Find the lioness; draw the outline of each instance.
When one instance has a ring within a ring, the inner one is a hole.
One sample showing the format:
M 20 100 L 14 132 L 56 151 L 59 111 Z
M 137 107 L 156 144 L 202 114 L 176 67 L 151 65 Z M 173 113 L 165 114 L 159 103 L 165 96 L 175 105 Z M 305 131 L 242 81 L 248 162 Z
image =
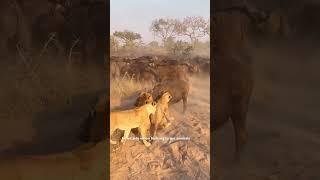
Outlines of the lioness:
M 116 129 L 124 130 L 124 136 L 121 141 L 123 144 L 129 135 L 131 131 L 131 129 L 136 128 L 138 127 L 143 139 L 143 142 L 147 147 L 151 145 L 150 143 L 146 141 L 146 136 L 147 132 L 150 127 L 151 124 L 149 119 L 151 114 L 155 113 L 156 109 L 156 103 L 154 102 L 150 104 L 146 104 L 140 107 L 137 107 L 133 109 L 121 111 L 116 111 L 110 112 L 110 138 L 112 134 Z M 116 144 L 116 142 L 110 139 L 110 143 L 112 144 Z
M 141 92 L 136 100 L 135 105 L 134 103 L 135 107 L 139 107 L 146 104 L 150 104 L 154 101 L 153 100 L 152 94 L 151 94 L 147 92 Z M 132 131 L 135 135 L 139 135 L 138 129 L 136 128 L 134 129 L 132 129 Z
M 139 107 L 145 104 L 149 104 L 153 102 L 153 99 L 152 94 L 151 94 L 147 92 L 141 92 L 139 95 L 139 96 L 136 101 L 135 104 L 136 107 Z
M 169 113 L 168 106 L 169 102 L 172 98 L 172 95 L 167 91 L 161 94 L 157 100 L 156 110 L 154 116 L 154 122 L 155 127 L 153 135 L 156 135 L 156 132 L 159 126 L 161 126 L 165 128 L 171 125 L 171 123 L 167 121 L 173 120 L 172 119 L 174 118 L 169 117 Z

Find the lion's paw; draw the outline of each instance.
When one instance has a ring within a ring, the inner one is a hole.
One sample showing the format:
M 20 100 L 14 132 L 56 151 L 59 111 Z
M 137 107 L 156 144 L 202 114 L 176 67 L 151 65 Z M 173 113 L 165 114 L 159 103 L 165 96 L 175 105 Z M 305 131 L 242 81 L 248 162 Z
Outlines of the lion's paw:
M 170 122 L 171 121 L 175 120 L 175 118 L 173 117 L 169 117 Z
M 171 124 L 172 123 L 167 123 L 164 128 L 166 128 L 170 126 Z
M 144 141 L 145 146 L 147 147 L 151 146 L 151 143 L 146 141 L 145 143 Z
M 126 140 L 127 139 L 123 138 L 121 139 L 121 143 L 123 143 L 124 144 Z

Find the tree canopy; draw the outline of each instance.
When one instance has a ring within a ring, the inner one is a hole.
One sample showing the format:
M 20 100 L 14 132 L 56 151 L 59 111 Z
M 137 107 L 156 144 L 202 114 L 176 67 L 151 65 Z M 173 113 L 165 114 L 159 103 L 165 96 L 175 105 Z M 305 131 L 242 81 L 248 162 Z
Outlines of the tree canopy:
M 141 43 L 141 38 L 142 38 L 140 34 L 138 33 L 133 32 L 131 31 L 126 30 L 122 31 L 115 31 L 113 34 L 113 36 L 121 40 L 125 47 L 131 47 L 137 45 L 139 43 Z
M 161 38 L 163 43 L 164 44 L 168 37 L 174 37 L 178 34 L 177 27 L 179 23 L 180 22 L 176 19 L 164 18 L 159 18 L 161 19 L 157 19 L 153 20 L 150 29 L 150 31 L 154 33 L 153 34 Z

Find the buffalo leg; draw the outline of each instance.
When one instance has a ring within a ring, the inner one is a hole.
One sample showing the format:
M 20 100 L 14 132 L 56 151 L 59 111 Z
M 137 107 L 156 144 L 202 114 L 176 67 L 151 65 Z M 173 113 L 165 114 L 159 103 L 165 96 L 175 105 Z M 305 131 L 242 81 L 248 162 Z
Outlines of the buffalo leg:
M 187 95 L 186 95 L 184 96 L 183 97 L 183 112 L 184 114 L 187 108 Z
M 232 108 L 232 112 L 231 117 L 235 133 L 236 152 L 235 153 L 235 161 L 238 161 L 240 158 L 240 153 L 242 152 L 247 139 L 246 120 L 247 113 L 248 109 L 248 101 L 246 100 L 247 99 L 242 97 L 240 98 L 236 98 L 236 99 L 233 104 Z

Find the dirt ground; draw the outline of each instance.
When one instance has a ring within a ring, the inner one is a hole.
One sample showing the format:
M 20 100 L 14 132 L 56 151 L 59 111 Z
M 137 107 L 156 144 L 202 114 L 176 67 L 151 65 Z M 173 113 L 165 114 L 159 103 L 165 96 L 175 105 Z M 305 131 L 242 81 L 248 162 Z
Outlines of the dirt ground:
M 234 148 L 233 129 L 231 123 L 228 124 L 213 135 L 215 144 L 217 172 L 220 180 L 242 179 L 249 180 L 316 180 L 320 179 L 320 128 L 319 113 L 320 98 L 319 93 L 320 88 L 319 83 L 320 78 L 318 68 L 320 64 L 318 60 L 319 54 L 312 45 L 308 46 L 299 42 L 294 42 L 290 43 L 274 43 L 262 46 L 252 49 L 253 56 L 255 60 L 255 88 L 249 109 L 248 121 L 248 129 L 249 137 L 245 151 L 242 155 L 240 162 L 236 164 L 232 162 Z
M 89 150 L 85 151 L 84 150 L 55 153 L 51 153 L 46 155 L 33 155 L 13 157 L 9 157 L 1 158 L 0 165 L 0 175 L 1 179 L 20 180 L 37 180 L 50 179 L 54 180 L 58 179 L 65 180 L 84 179 L 82 180 L 91 179 L 99 179 L 103 180 L 106 179 L 106 158 L 105 154 L 106 144 L 104 143 L 100 143 L 93 148 Z
M 129 140 L 123 145 L 112 145 L 111 154 L 110 170 L 111 174 L 111 179 L 137 179 L 141 180 L 148 179 L 191 179 L 210 179 L 210 97 L 210 81 L 208 76 L 199 78 L 191 78 L 191 90 L 188 101 L 188 109 L 186 113 L 182 115 L 182 101 L 169 107 L 172 115 L 175 119 L 170 127 L 158 131 L 158 137 L 189 137 L 191 140 L 171 141 L 156 141 L 147 149 L 141 142 L 133 140 Z M 134 98 L 123 104 L 133 104 Z M 112 104 L 113 107 L 120 105 L 118 104 Z M 133 132 L 129 136 L 134 137 Z
M 96 97 L 104 93 L 105 89 L 103 82 L 103 75 L 102 68 L 74 68 L 69 74 L 61 64 L 53 63 L 51 64 L 42 59 L 42 63 L 39 69 L 40 81 L 32 80 L 23 73 L 24 67 L 18 64 L 1 62 L 1 70 L 1 83 L 7 84 L 1 90 L 0 117 L 1 123 L 0 130 L 1 134 L 0 141 L 0 179 L 17 180 L 72 179 L 106 179 L 106 143 L 98 143 L 94 148 L 88 149 L 80 149 L 84 144 L 78 140 L 78 136 L 81 129 L 81 125 L 96 102 Z M 42 99 L 44 103 L 39 103 L 38 99 L 43 95 L 47 95 Z

